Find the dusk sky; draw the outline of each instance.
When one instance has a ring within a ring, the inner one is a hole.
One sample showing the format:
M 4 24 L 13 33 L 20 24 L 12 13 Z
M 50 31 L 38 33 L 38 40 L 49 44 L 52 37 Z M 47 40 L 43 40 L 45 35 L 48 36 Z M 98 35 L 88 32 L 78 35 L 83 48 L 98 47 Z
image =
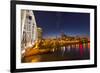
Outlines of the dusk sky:
M 82 35 L 86 35 L 90 36 L 90 14 L 88 13 L 79 13 L 65 12 L 58 12 L 44 11 L 33 11 L 35 16 L 36 22 L 38 27 L 41 27 L 43 32 L 43 37 L 54 37 L 62 35 L 60 34 L 62 33 L 66 33 L 64 34 L 74 36 L 78 35 L 78 36 Z

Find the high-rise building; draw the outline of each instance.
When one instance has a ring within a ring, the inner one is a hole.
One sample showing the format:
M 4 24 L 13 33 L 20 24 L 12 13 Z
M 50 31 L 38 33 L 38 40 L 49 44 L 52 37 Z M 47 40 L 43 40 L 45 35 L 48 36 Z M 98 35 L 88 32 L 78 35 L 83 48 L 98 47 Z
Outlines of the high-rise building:
M 42 39 L 42 28 L 38 27 L 37 28 L 37 39 L 40 40 Z
M 32 10 L 21 10 L 21 44 L 22 50 L 33 45 L 35 41 L 36 39 L 37 41 L 37 27 L 35 18 L 34 14 Z

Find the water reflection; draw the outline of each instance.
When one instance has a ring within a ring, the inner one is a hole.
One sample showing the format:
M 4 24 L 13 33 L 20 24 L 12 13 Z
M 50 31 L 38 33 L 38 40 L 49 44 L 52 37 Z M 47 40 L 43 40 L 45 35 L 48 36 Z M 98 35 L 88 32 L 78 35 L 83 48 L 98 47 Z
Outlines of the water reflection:
M 28 61 L 28 63 L 31 62 L 40 62 L 53 61 L 57 61 L 72 60 L 78 60 L 89 59 L 90 57 L 90 43 L 85 44 L 87 43 L 85 43 L 83 44 L 69 45 L 63 46 L 58 49 L 56 48 L 57 49 L 54 48 L 50 50 L 51 51 L 47 53 L 37 54 L 27 57 L 24 57 L 22 61 L 23 62 L 27 63 Z

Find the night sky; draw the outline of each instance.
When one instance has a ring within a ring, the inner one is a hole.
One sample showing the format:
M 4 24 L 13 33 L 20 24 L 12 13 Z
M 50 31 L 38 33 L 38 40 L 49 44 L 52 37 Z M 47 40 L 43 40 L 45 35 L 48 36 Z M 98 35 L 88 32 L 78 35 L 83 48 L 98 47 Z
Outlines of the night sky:
M 80 36 L 85 35 L 90 36 L 90 14 L 88 13 L 82 13 L 68 12 L 59 12 L 45 11 L 33 11 L 35 16 L 36 22 L 38 27 L 41 27 L 43 32 L 43 37 L 54 37 L 59 36 L 62 34 L 60 33 L 65 33 L 66 35 L 75 36 Z

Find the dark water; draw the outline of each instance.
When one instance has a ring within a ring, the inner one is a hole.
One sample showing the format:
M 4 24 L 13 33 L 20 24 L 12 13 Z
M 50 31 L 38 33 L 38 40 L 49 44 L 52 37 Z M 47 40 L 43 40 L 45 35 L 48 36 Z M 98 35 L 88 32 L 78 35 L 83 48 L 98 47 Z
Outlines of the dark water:
M 55 50 L 52 52 L 38 55 L 34 55 L 30 57 L 24 59 L 24 62 L 35 62 L 33 61 L 38 62 L 44 62 L 49 61 L 47 62 L 52 61 L 61 61 L 74 60 L 83 60 L 90 59 L 90 49 L 88 48 L 81 48 L 83 49 L 77 48 L 62 48 L 64 49 L 59 49 Z
M 89 49 L 85 48 L 84 49 L 82 55 L 78 49 L 72 48 L 73 49 L 68 50 L 70 49 L 64 49 L 66 50 L 60 49 L 62 50 L 56 50 L 55 52 L 41 55 L 41 59 L 39 60 L 44 61 L 56 61 L 69 60 L 78 60 L 89 59 L 89 55 L 90 57 L 89 53 Z

